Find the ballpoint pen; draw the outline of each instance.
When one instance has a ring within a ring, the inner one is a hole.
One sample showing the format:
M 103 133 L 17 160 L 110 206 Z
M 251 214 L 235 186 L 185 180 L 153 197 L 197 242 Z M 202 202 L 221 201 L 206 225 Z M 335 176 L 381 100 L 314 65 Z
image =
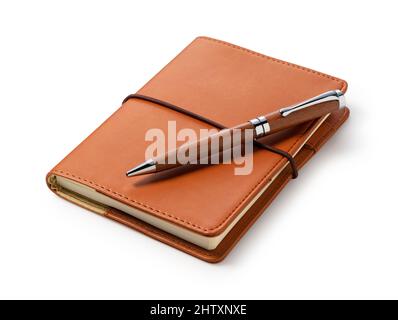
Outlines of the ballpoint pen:
M 191 147 L 199 149 L 203 145 L 213 146 L 212 141 L 221 139 L 228 136 L 231 137 L 234 131 L 254 130 L 252 136 L 254 140 L 262 138 L 266 136 L 311 120 L 319 118 L 339 109 L 345 105 L 344 94 L 339 90 L 333 90 L 321 94 L 291 106 L 280 109 L 264 116 L 260 116 L 232 128 L 222 130 L 217 133 L 187 144 L 154 158 L 150 159 L 131 169 L 126 174 L 128 177 L 152 173 L 170 169 L 185 165 L 190 163 L 179 163 L 177 155 L 182 149 L 187 150 Z M 217 150 L 210 149 L 210 153 L 209 157 L 214 153 L 221 153 L 225 151 L 221 146 L 217 145 Z M 194 163 L 198 163 L 202 156 L 202 154 L 198 152 Z M 172 163 L 167 159 L 173 159 Z

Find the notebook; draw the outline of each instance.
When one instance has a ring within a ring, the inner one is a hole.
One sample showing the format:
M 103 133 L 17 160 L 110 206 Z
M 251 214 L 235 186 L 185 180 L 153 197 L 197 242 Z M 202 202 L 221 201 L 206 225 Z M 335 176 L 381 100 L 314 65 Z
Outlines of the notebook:
M 222 260 L 291 178 L 291 169 L 286 157 L 263 149 L 255 149 L 253 153 L 253 169 L 249 175 L 235 175 L 235 163 L 184 168 L 129 178 L 124 175 L 128 169 L 145 160 L 145 150 L 151 142 L 145 140 L 145 135 L 152 127 L 168 132 L 170 120 L 175 122 L 176 130 L 188 128 L 198 133 L 202 129 L 213 129 L 210 125 L 186 115 L 155 103 L 138 99 L 129 99 L 87 138 L 48 173 L 46 181 L 51 190 L 63 198 L 104 216 L 119 222 L 194 256 L 209 262 L 217 262 Z M 345 93 L 347 86 L 346 82 L 335 77 L 266 56 L 222 41 L 206 37 L 198 37 L 190 44 L 146 84 L 137 93 L 168 102 L 229 127 L 301 101 L 326 91 L 338 89 Z M 290 153 L 300 168 L 326 142 L 347 118 L 349 113 L 346 107 L 334 113 L 262 139 L 262 142 Z

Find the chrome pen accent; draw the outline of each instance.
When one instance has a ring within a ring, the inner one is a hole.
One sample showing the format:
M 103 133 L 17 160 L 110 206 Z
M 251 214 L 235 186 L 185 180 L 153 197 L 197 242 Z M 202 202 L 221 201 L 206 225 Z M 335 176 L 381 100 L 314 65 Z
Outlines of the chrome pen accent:
M 265 116 L 260 116 L 258 117 L 248 121 L 253 125 L 254 129 L 255 137 L 253 138 L 260 138 L 264 136 L 271 130 L 270 127 L 270 126 Z
M 311 106 L 330 101 L 339 101 L 339 108 L 344 107 L 345 105 L 345 100 L 343 92 L 339 90 L 332 90 L 319 95 L 295 105 L 290 106 L 279 110 L 281 115 L 284 117 L 286 117 L 291 114 L 299 110 L 301 110 L 307 108 Z
M 126 174 L 127 177 L 132 177 L 132 176 L 144 174 L 149 173 L 156 172 L 156 166 L 157 162 L 152 159 L 149 159 L 141 164 L 129 170 Z

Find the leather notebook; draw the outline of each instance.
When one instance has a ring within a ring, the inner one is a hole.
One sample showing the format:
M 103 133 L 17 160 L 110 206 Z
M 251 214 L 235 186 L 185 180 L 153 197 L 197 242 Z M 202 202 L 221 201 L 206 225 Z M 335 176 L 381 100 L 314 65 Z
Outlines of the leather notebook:
M 103 216 L 116 221 L 196 257 L 209 262 L 220 262 L 236 244 L 292 177 L 292 169 L 286 157 L 264 149 L 256 149 L 253 153 L 253 171 L 248 175 L 234 175 L 235 164 L 210 165 L 127 178 L 125 174 L 128 169 L 144 160 L 145 151 L 150 143 L 144 139 L 146 131 L 154 127 L 167 132 L 169 121 L 175 121 L 177 129 L 190 128 L 197 132 L 201 129 L 212 129 L 209 124 L 153 102 L 140 99 L 128 99 L 109 118 L 48 173 L 46 181 L 50 189 L 63 198 Z M 199 37 L 192 42 L 144 86 L 137 93 L 174 104 L 185 110 L 230 127 L 256 117 L 296 103 L 330 90 L 340 90 L 346 93 L 347 83 L 335 77 L 273 58 L 213 38 Z M 345 107 L 329 115 L 264 138 L 262 142 L 287 152 L 292 155 L 298 168 L 302 167 L 337 130 L 349 115 L 349 109 Z

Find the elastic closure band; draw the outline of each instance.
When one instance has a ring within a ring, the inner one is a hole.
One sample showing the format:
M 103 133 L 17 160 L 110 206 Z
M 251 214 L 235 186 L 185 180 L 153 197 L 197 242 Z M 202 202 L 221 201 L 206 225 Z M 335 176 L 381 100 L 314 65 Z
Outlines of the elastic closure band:
M 157 104 L 181 113 L 220 129 L 228 129 L 224 125 L 195 113 L 165 101 L 160 100 L 155 98 L 144 95 L 138 94 L 130 94 L 124 99 L 122 104 L 131 99 L 139 99 Z M 292 179 L 298 178 L 298 171 L 296 163 L 292 155 L 285 151 L 268 145 L 255 140 L 254 145 L 258 147 L 285 157 L 289 162 L 290 166 L 292 170 Z

